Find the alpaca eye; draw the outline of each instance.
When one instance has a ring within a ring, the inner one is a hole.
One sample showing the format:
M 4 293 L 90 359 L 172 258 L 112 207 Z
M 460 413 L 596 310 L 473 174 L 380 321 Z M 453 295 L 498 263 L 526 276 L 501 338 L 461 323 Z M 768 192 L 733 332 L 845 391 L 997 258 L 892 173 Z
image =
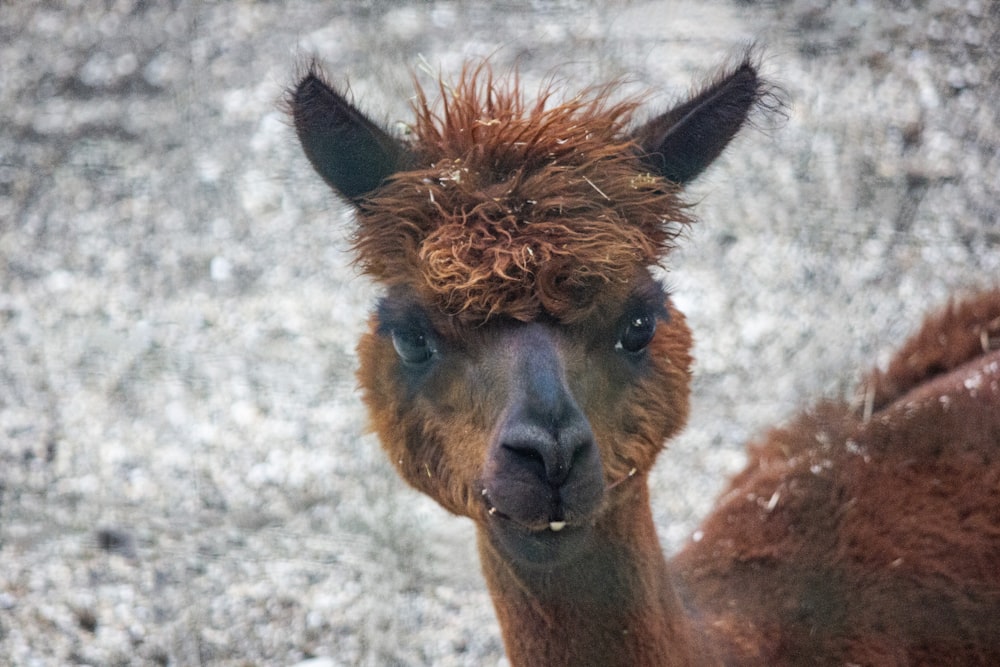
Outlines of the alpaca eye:
M 615 347 L 634 354 L 640 352 L 647 347 L 654 335 L 656 326 L 656 318 L 648 313 L 638 313 L 629 316 L 626 321 L 620 337 Z
M 430 359 L 434 351 L 426 334 L 418 329 L 394 329 L 391 333 L 392 343 L 398 355 L 403 362 L 409 364 L 422 364 Z

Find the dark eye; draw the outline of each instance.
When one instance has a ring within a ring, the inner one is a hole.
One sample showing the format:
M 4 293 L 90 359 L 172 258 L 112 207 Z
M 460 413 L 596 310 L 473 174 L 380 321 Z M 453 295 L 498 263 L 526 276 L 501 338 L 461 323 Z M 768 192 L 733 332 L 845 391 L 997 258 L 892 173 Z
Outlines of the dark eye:
M 629 315 L 626 319 L 620 337 L 615 347 L 634 354 L 640 352 L 647 347 L 654 335 L 656 326 L 656 318 L 647 312 L 639 312 Z
M 432 357 L 434 350 L 428 337 L 421 329 L 392 329 L 391 336 L 393 345 L 400 358 L 404 363 L 417 365 L 426 362 Z

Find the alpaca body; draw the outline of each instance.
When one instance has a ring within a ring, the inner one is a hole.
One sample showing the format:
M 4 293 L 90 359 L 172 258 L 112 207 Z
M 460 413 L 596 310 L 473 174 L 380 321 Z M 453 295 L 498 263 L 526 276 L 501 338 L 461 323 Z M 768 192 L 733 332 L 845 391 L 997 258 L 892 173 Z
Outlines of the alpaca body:
M 670 565 L 683 576 L 688 603 L 698 610 L 714 646 L 727 646 L 735 664 L 813 664 L 816 655 L 829 662 L 883 665 L 988 665 L 1000 662 L 1000 391 L 1000 352 L 989 347 L 963 362 L 954 357 L 946 367 L 925 363 L 923 381 L 908 382 L 871 415 L 841 403 L 822 404 L 752 445 L 748 467 L 734 479 L 702 527 L 697 542 L 691 542 Z M 1000 291 L 981 294 L 948 311 L 948 316 L 930 319 L 914 340 L 930 341 L 943 354 L 989 335 L 994 340 L 1000 330 Z
M 412 138 L 401 142 L 368 119 L 311 68 L 289 95 L 289 107 L 306 155 L 323 178 L 357 208 L 355 248 L 362 269 L 386 288 L 359 347 L 359 379 L 373 427 L 400 476 L 450 511 L 475 521 L 481 561 L 513 665 L 970 664 L 1000 664 L 1000 291 L 985 292 L 930 320 L 887 368 L 867 379 L 857 406 L 831 402 L 820 405 L 752 446 L 750 460 L 687 547 L 669 564 L 661 552 L 649 505 L 648 474 L 662 448 L 688 418 L 692 334 L 649 268 L 663 262 L 690 217 L 681 189 L 718 156 L 755 108 L 778 106 L 749 56 L 689 99 L 636 128 L 630 125 L 636 102 L 611 102 L 612 88 L 596 89 L 555 106 L 547 89 L 534 104 L 523 100 L 515 79 L 497 82 L 486 65 L 470 69 L 433 104 L 418 90 Z

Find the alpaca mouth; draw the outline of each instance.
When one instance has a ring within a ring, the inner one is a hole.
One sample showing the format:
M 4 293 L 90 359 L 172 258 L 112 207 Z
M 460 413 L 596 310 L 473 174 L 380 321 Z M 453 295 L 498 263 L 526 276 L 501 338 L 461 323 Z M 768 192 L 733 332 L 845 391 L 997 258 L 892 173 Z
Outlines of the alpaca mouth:
M 488 493 L 484 488 L 482 493 L 487 519 L 485 530 L 491 543 L 509 558 L 531 569 L 540 568 L 547 569 L 569 563 L 578 558 L 585 550 L 592 523 L 576 521 L 570 522 L 560 515 L 547 521 L 542 520 L 531 522 L 521 520 L 498 509 L 490 500 Z
M 523 523 L 500 511 L 493 504 L 490 499 L 487 491 L 485 488 L 480 492 L 487 510 L 487 516 L 512 523 L 522 528 L 534 533 L 549 531 L 556 533 L 561 531 L 567 527 L 567 521 L 561 518 L 549 520 L 547 524 L 541 524 L 531 525 Z
M 498 509 L 491 499 L 487 488 L 481 488 L 481 495 L 488 517 L 513 524 L 524 530 L 534 533 L 543 533 L 547 532 L 558 533 L 567 528 L 576 528 L 579 522 L 570 523 L 566 520 L 561 502 L 555 511 L 551 515 L 548 521 L 541 520 L 535 521 L 522 521 Z M 607 486 L 605 490 L 612 490 L 633 479 L 637 473 L 637 468 L 632 467 L 628 473 Z

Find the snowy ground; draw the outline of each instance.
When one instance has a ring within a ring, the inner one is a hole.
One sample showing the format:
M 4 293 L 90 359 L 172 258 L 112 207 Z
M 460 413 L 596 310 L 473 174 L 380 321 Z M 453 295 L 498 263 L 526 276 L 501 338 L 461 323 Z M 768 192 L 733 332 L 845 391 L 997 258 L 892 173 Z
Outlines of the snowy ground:
M 276 104 L 300 61 L 315 52 L 366 108 L 390 121 L 406 119 L 411 70 L 456 73 L 465 59 L 489 56 L 500 66 L 517 62 L 529 87 L 555 70 L 571 89 L 626 74 L 661 107 L 752 39 L 765 46 L 766 72 L 783 85 L 790 103 L 788 121 L 746 133 L 695 190 L 703 220 L 671 263 L 670 281 L 696 332 L 698 364 L 692 424 L 661 460 L 653 481 L 656 516 L 666 548 L 676 549 L 709 506 L 725 476 L 740 466 L 746 440 L 815 398 L 849 392 L 861 369 L 884 358 L 925 312 L 957 290 L 997 283 L 1000 272 L 1000 118 L 1000 8 L 994 3 L 929 0 L 919 9 L 891 9 L 884 3 L 635 1 L 616 8 L 588 1 L 477 2 L 226 2 L 0 2 L 0 662 L 16 665 L 285 665 L 316 657 L 331 665 L 489 665 L 502 663 L 502 645 L 473 551 L 471 526 L 403 487 L 368 435 L 353 383 L 353 346 L 374 290 L 350 268 L 344 241 L 350 215 L 313 176 Z

